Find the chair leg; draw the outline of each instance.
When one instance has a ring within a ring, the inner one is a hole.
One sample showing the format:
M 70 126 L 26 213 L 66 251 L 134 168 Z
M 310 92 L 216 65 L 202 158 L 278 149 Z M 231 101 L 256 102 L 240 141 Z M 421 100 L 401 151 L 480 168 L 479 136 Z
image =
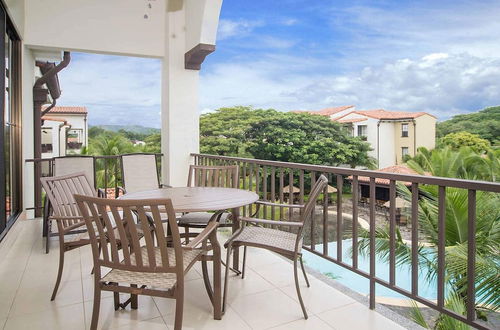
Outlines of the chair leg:
M 101 290 L 99 285 L 95 285 L 94 288 L 94 294 L 93 307 L 91 325 L 90 329 L 92 330 L 96 330 L 97 328 L 98 323 L 100 306 L 101 294 Z
M 185 243 L 188 244 L 189 244 L 189 236 L 190 232 L 189 231 L 189 227 L 185 226 L 187 227 L 184 227 L 185 235 L 186 236 L 185 239 Z
M 302 299 L 298 278 L 297 259 L 299 258 L 295 258 L 294 261 L 294 275 L 295 283 L 297 294 L 303 313 L 305 319 L 308 319 L 308 315 L 305 308 L 304 303 Z
M 138 309 L 138 295 L 136 294 L 131 294 L 131 308 L 134 309 Z M 133 284 L 132 283 L 131 287 L 137 288 L 137 285 Z
M 214 315 L 214 319 L 220 320 L 222 317 L 222 311 L 221 306 L 222 302 L 221 295 L 221 249 L 217 239 L 216 233 L 213 233 L 210 239 L 212 245 L 213 251 L 213 274 L 214 288 L 213 301 Z
M 222 308 L 222 314 L 224 314 L 226 309 L 227 298 L 228 282 L 228 277 L 230 268 L 230 263 L 232 248 L 231 243 L 227 248 L 226 261 L 226 265 L 224 283 L 223 299 Z
M 310 288 L 310 284 L 308 280 L 307 274 L 304 267 L 303 260 L 302 256 L 300 256 L 300 263 L 303 274 L 308 288 L 309 286 Z
M 59 266 L 58 273 L 56 281 L 51 298 L 51 302 L 52 301 L 55 299 L 58 289 L 62 276 L 63 269 L 64 263 L 64 256 L 65 250 L 64 245 L 61 241 L 62 246 L 60 246 L 60 251 Z
M 174 329 L 177 330 L 182 330 L 183 314 L 184 294 L 184 287 L 182 283 L 179 287 L 179 282 L 178 285 L 176 289 L 176 309 L 175 314 Z
M 205 286 L 207 293 L 209 298 L 212 303 L 214 302 L 213 296 L 213 292 L 209 277 L 208 272 L 207 262 L 206 260 L 202 260 L 201 262 L 202 268 L 202 273 Z
M 242 279 L 244 279 L 245 275 L 245 270 L 246 260 L 247 250 L 247 246 L 244 246 L 243 262 L 242 269 Z
M 50 245 L 51 230 L 50 219 L 46 224 L 47 228 L 46 231 L 46 254 L 48 254 L 49 253 Z
M 117 292 L 113 292 L 114 302 L 114 307 L 115 311 L 119 310 L 120 306 L 121 302 L 120 304 L 120 300 L 119 293 Z

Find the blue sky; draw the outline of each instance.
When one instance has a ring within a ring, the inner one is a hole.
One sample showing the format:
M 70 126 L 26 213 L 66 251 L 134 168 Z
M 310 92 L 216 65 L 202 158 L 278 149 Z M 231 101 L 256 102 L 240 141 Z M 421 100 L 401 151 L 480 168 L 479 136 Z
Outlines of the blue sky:
M 208 112 L 223 106 L 244 105 L 282 110 L 313 109 L 353 104 L 359 109 L 384 109 L 406 111 L 429 111 L 442 120 L 456 114 L 469 112 L 500 103 L 500 1 L 352 1 L 300 0 L 250 1 L 226 0 L 223 4 L 219 28 L 216 52 L 207 57 L 201 71 L 201 83 L 200 112 Z M 59 104 L 74 105 L 85 105 L 90 109 L 90 124 L 138 124 L 159 127 L 160 89 L 160 61 L 156 60 L 82 54 L 74 54 L 73 62 L 60 76 L 63 93 Z

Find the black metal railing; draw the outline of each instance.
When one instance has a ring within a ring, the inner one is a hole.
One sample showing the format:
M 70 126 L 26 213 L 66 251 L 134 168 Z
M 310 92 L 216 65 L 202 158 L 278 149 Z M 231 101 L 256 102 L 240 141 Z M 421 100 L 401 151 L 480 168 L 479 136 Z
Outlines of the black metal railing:
M 303 203 L 308 198 L 306 193 L 314 183 L 317 177 L 322 174 L 327 176 L 331 186 L 326 188 L 304 238 L 304 249 L 331 262 L 341 266 L 369 280 L 369 301 L 371 310 L 375 308 L 375 284 L 381 285 L 422 304 L 479 329 L 488 329 L 484 324 L 477 321 L 476 314 L 476 264 L 476 196 L 478 191 L 500 194 L 500 183 L 416 175 L 409 175 L 334 167 L 200 154 L 192 154 L 196 165 L 238 165 L 240 169 L 240 188 L 254 191 L 264 200 L 281 203 Z M 446 266 L 445 261 L 445 241 L 446 193 L 449 188 L 466 189 L 468 198 L 467 270 L 466 315 L 461 315 L 445 307 Z M 436 250 L 437 258 L 437 301 L 432 301 L 419 294 L 419 235 L 421 231 L 419 227 L 419 204 L 421 196 L 420 187 L 424 185 L 438 186 L 437 211 L 438 242 Z M 396 200 L 398 193 L 398 183 L 408 186 L 410 213 L 409 247 L 411 251 L 411 289 L 406 289 L 397 285 L 396 258 L 397 231 L 396 214 Z M 388 280 L 376 275 L 376 229 L 377 209 L 376 188 L 381 186 L 376 180 L 385 179 L 384 189 L 389 189 L 388 197 L 390 205 L 387 209 L 389 238 L 388 261 L 389 273 Z M 264 207 L 259 216 L 274 220 L 290 219 L 295 215 L 277 207 Z M 361 269 L 358 264 L 360 239 L 367 240 L 369 253 L 369 271 Z M 352 239 L 352 263 L 347 263 L 343 258 L 343 240 L 350 235 Z M 361 211 L 367 213 L 369 227 L 360 238 L 359 220 Z M 361 185 L 368 185 L 369 191 L 367 210 L 360 204 Z M 329 251 L 329 243 L 336 240 L 336 251 Z M 242 215 L 251 213 L 250 207 L 243 208 Z M 351 219 L 350 227 L 346 221 L 346 210 Z M 333 219 L 329 218 L 329 213 L 336 213 Z M 298 186 L 298 191 L 294 192 L 294 185 Z M 337 212 L 330 212 L 330 206 Z M 349 193 L 348 199 L 343 197 Z

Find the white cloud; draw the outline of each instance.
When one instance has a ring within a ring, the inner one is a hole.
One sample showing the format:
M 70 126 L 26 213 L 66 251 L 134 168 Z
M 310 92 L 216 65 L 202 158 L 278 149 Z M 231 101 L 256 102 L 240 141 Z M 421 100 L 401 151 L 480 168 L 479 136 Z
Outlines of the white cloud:
M 500 44 L 498 40 L 498 31 L 500 31 L 500 1 L 496 0 L 470 1 L 448 1 L 418 2 L 410 6 L 396 3 L 387 8 L 383 4 L 368 6 L 334 7 L 328 12 L 333 33 L 340 33 L 346 37 L 338 41 L 336 45 L 344 55 L 346 63 L 353 65 L 357 62 L 361 62 L 365 65 L 390 61 L 397 58 L 418 57 L 432 53 L 467 53 L 480 57 L 485 57 L 500 53 Z
M 159 127 L 159 113 L 160 107 L 161 64 L 159 60 L 153 59 L 84 54 L 73 53 L 71 64 L 59 74 L 62 93 L 61 97 L 58 101 L 58 105 L 76 105 L 87 106 L 89 113 L 89 124 L 138 124 Z
M 266 108 L 270 107 L 282 110 L 307 109 L 319 109 L 330 106 L 354 104 L 360 109 L 384 108 L 390 110 L 413 111 L 428 111 L 443 119 L 455 114 L 472 111 L 487 106 L 500 104 L 500 59 L 490 59 L 464 54 L 428 54 L 422 58 L 397 60 L 380 66 L 368 66 L 358 71 L 341 75 L 311 74 L 326 66 L 323 62 L 293 57 L 281 58 L 281 62 L 270 56 L 262 60 L 248 63 L 217 65 L 210 71 L 202 75 L 201 92 L 201 101 L 204 108 L 214 109 L 222 106 L 249 105 Z
M 242 19 L 240 20 L 220 19 L 219 23 L 218 28 L 217 40 L 222 40 L 227 39 L 233 37 L 240 37 L 248 35 L 254 29 L 263 25 L 263 21 L 251 21 Z

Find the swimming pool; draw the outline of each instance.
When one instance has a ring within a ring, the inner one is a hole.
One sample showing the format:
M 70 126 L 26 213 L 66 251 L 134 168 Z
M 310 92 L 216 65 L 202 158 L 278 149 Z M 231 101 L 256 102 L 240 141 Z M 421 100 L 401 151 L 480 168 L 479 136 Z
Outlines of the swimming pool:
M 361 294 L 365 295 L 369 294 L 369 280 L 345 268 L 307 251 L 303 251 L 303 256 L 305 264 L 309 267 L 328 276 L 333 278 L 343 285 Z M 421 297 L 431 300 L 437 299 L 437 284 L 436 280 L 429 282 L 425 277 L 427 273 L 427 269 L 421 265 L 419 271 L 418 292 Z M 411 265 L 403 265 L 396 268 L 396 285 L 405 290 L 411 291 Z M 378 278 L 389 281 L 389 263 L 376 258 L 376 274 Z M 376 296 L 396 298 L 407 298 L 398 293 L 383 286 L 376 284 Z M 343 256 L 343 262 L 352 265 L 352 259 L 350 255 L 350 251 L 352 246 L 352 239 L 347 239 L 342 242 Z M 358 268 L 369 273 L 369 256 L 358 255 Z M 329 255 L 336 258 L 337 242 L 330 242 L 328 246 Z M 322 244 L 318 244 L 316 248 L 320 252 L 323 248 Z

